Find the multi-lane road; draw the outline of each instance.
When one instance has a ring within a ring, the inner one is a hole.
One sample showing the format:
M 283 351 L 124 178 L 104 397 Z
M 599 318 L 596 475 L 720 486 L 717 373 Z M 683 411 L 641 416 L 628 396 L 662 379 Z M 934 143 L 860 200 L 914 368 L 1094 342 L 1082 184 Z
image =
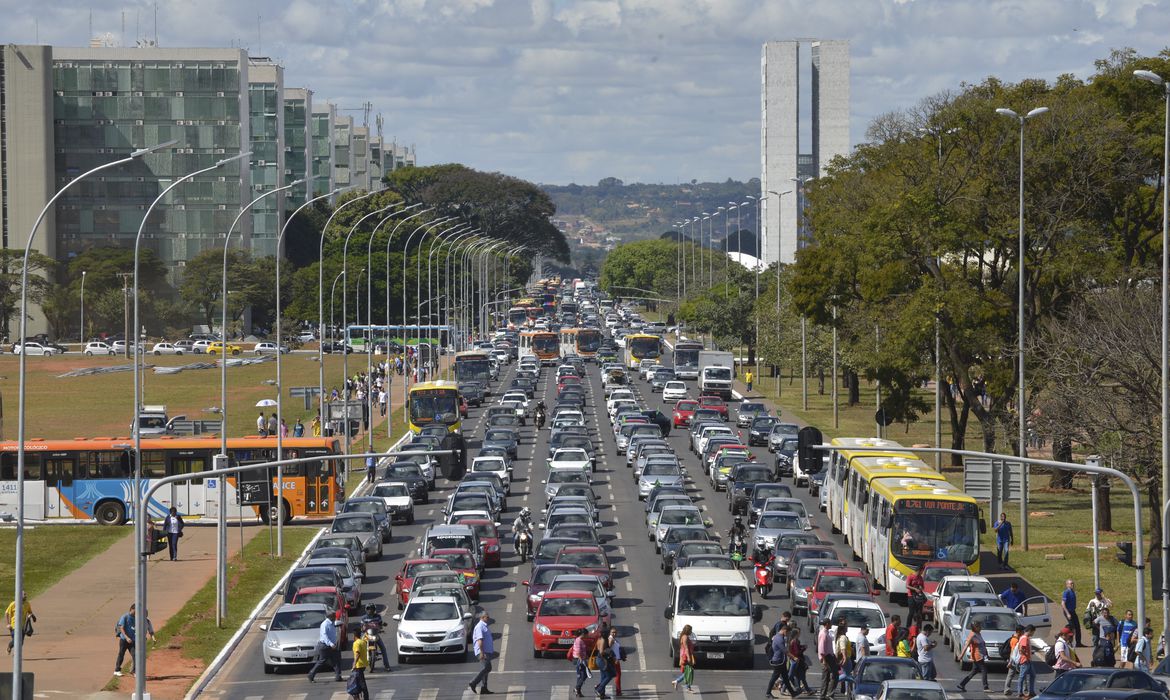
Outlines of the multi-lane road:
M 664 610 L 668 580 L 659 567 L 660 559 L 646 535 L 644 510 L 623 456 L 617 455 L 596 365 L 589 365 L 586 392 L 588 421 L 599 455 L 594 487 L 599 499 L 603 542 L 615 572 L 614 621 L 629 658 L 622 666 L 622 697 L 657 697 L 672 694 L 671 680 L 678 671 L 671 667 Z M 480 604 L 491 614 L 497 654 L 488 687 L 507 700 L 563 699 L 572 696 L 575 669 L 566 660 L 532 658 L 531 623 L 526 621 L 524 581 L 530 568 L 512 555 L 508 535 L 502 567 L 485 571 Z M 253 628 L 203 695 L 243 700 L 345 698 L 344 683 L 333 683 L 325 672 L 311 685 L 302 671 L 264 675 L 260 657 L 261 632 Z M 473 697 L 467 685 L 479 666 L 468 657 L 464 662 L 420 662 L 367 676 L 372 697 L 381 700 L 429 700 Z M 756 630 L 754 669 L 702 665 L 696 669 L 694 698 L 762 698 L 770 672 L 761 648 L 768 630 L 788 604 L 777 590 L 762 603 L 766 611 Z M 417 505 L 414 525 L 398 525 L 381 561 L 370 561 L 363 587 L 364 601 L 386 606 L 386 617 L 394 613 L 394 577 L 404 558 L 410 556 L 428 525 L 442 521 L 441 507 L 452 485 L 441 480 L 428 505 Z M 505 532 L 521 507 L 528 506 L 538 517 L 544 503 L 543 480 L 549 430 L 538 431 L 530 424 L 523 429 L 508 511 L 501 516 L 501 532 Z M 723 538 L 732 522 L 724 492 L 715 493 L 700 471 L 698 459 L 688 450 L 685 430 L 676 430 L 667 438 L 687 468 L 692 496 L 714 522 L 714 531 Z M 986 698 L 976 678 L 964 694 L 953 689 L 961 674 L 941 643 L 936 651 L 937 671 L 951 698 Z M 841 560 L 849 563 L 851 556 L 805 489 L 796 489 L 815 518 L 815 530 L 822 540 L 835 544 Z M 463 427 L 474 455 L 484 429 L 484 409 L 473 409 Z M 670 408 L 639 379 L 632 386 L 648 408 L 657 408 L 669 416 Z M 538 393 L 551 407 L 556 388 L 554 370 L 545 367 Z M 991 673 L 992 696 L 1002 697 L 1003 672 Z M 880 601 L 887 614 L 906 611 L 883 595 Z M 384 636 L 394 661 L 394 622 Z M 756 447 L 757 458 L 770 464 L 773 458 L 763 447 Z M 809 681 L 815 689 L 821 681 L 816 667 L 809 671 Z M 497 385 L 507 386 L 513 366 Z M 347 652 L 342 663 L 347 669 L 352 661 Z

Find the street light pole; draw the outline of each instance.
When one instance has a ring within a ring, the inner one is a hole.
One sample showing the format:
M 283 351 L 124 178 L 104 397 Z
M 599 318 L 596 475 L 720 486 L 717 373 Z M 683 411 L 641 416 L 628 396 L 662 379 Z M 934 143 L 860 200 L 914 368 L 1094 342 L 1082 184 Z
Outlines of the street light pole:
M 1018 246 L 1018 348 L 1018 390 L 1017 407 L 1019 456 L 1027 457 L 1026 432 L 1026 417 L 1025 350 L 1025 291 L 1026 287 L 1025 264 L 1024 193 L 1024 130 L 1026 121 L 1049 111 L 1047 107 L 1038 107 L 1021 116 L 1008 108 L 997 108 L 996 113 L 1018 120 L 1019 129 L 1019 143 Z M 1029 547 L 1027 514 L 1029 470 L 1027 463 L 1020 461 L 1021 475 L 1020 483 L 1021 489 L 1020 512 L 1022 543 L 1023 551 L 1028 551 Z
M 437 220 L 419 224 L 408 236 L 403 247 L 401 278 L 402 282 L 402 314 L 404 355 L 407 348 L 406 335 L 407 303 L 406 284 L 406 272 L 407 256 L 411 242 L 416 234 L 424 230 L 428 231 L 451 220 L 456 217 L 448 216 Z M 408 406 L 408 391 L 411 381 L 409 368 L 404 363 L 403 386 L 403 405 Z M 417 365 L 419 358 L 417 345 L 413 364 Z
M 776 305 L 775 314 L 777 347 L 779 345 L 779 333 L 781 298 L 782 239 L 782 229 L 778 225 L 777 232 L 776 290 Z M 766 194 L 772 194 L 777 196 L 777 220 L 782 222 L 782 204 L 784 195 L 791 194 L 794 190 L 787 190 L 782 192 L 770 191 Z M 777 365 L 776 380 L 777 396 L 781 396 L 781 368 Z
M 390 250 L 392 243 L 399 228 L 409 221 L 432 211 L 434 206 L 418 211 L 400 220 L 392 230 L 387 240 L 386 251 L 386 293 L 385 297 L 386 311 L 386 327 L 390 328 Z M 405 355 L 406 339 L 405 329 L 406 321 L 405 314 L 401 321 L 403 355 Z M 388 414 L 387 427 L 387 438 L 392 438 L 392 422 L 388 417 L 392 414 Z M 405 359 L 403 359 L 404 364 L 403 383 L 407 382 L 407 373 L 405 369 Z M 405 294 L 405 278 L 402 278 L 402 290 Z M 389 405 L 390 390 L 388 385 L 387 389 L 388 401 Z M 389 338 L 387 348 L 389 346 Z
M 762 197 L 747 195 L 747 199 L 756 203 L 756 218 L 757 238 L 753 258 L 754 262 L 753 269 L 755 286 L 753 304 L 754 328 L 754 341 L 755 354 L 754 375 L 758 382 L 760 378 L 759 368 L 760 364 L 759 359 L 760 354 L 759 341 L 759 311 L 758 307 L 759 291 L 759 271 L 762 263 L 760 247 L 759 230 L 760 213 Z M 739 246 L 742 252 L 742 240 Z M 745 206 L 749 203 L 745 202 Z
M 84 323 L 85 317 L 84 296 L 85 282 L 87 271 L 83 270 L 81 273 L 80 300 L 80 319 L 79 342 L 81 346 L 81 350 L 85 350 L 85 325 Z

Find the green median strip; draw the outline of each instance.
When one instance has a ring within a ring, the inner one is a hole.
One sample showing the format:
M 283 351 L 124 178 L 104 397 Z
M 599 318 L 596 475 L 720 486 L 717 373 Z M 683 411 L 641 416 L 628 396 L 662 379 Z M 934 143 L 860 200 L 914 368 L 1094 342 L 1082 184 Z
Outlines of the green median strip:
M 106 551 L 116 542 L 131 533 L 131 527 L 106 527 L 95 525 L 55 525 L 49 526 L 26 527 L 24 531 L 24 588 L 33 600 L 61 579 L 96 556 Z M 15 587 L 15 552 L 16 528 L 0 529 L 0 590 L 9 596 Z

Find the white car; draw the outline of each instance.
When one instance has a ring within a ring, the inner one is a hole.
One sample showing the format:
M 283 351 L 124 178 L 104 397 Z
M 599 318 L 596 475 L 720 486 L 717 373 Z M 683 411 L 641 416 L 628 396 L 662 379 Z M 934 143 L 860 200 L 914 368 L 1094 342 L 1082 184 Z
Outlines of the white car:
M 207 340 L 198 340 L 193 343 L 192 348 L 193 353 L 198 354 L 202 354 L 207 353 L 208 347 L 211 345 L 213 341 Z
M 123 340 L 115 340 L 111 346 L 115 354 L 127 354 L 127 343 Z M 145 353 L 145 347 L 132 344 L 132 346 L 137 353 Z
M 414 524 L 414 511 L 413 502 L 409 488 L 405 482 L 385 481 L 376 483 L 371 491 L 370 496 L 381 498 L 392 521 L 398 520 L 407 524 Z
M 183 355 L 183 350 L 168 342 L 160 342 L 154 344 L 151 350 L 152 355 Z
M 957 593 L 963 592 L 972 593 L 982 593 L 997 594 L 989 580 L 981 576 L 957 575 L 942 577 L 935 592 L 929 595 L 934 599 L 935 622 L 937 626 L 943 623 L 942 613 L 949 608 L 951 598 Z
M 469 473 L 492 473 L 499 477 L 504 485 L 506 495 L 510 495 L 510 486 L 512 473 L 512 469 L 503 457 L 495 456 L 485 456 L 483 457 L 476 457 L 472 462 L 469 469 Z
M 611 391 L 608 396 L 606 402 L 607 411 L 612 412 L 613 404 L 620 400 L 628 400 L 633 401 L 637 398 L 631 389 L 619 388 Z
M 115 352 L 111 346 L 103 342 L 95 342 L 97 341 L 87 343 L 84 350 L 84 354 L 87 356 L 100 355 L 114 355 Z
M 18 355 L 22 353 L 31 356 L 52 356 L 57 352 L 54 348 L 42 345 L 39 343 L 26 341 L 23 345 L 19 344 L 14 344 L 12 352 Z
M 276 343 L 266 342 L 259 342 L 254 347 L 254 352 L 256 355 L 267 354 L 276 354 L 278 350 L 278 347 Z M 279 347 L 279 352 L 282 354 L 286 354 L 290 351 L 288 347 L 283 345 Z
M 586 450 L 579 448 L 560 448 L 555 451 L 552 456 L 547 462 L 549 469 L 570 468 L 575 468 L 584 471 L 592 470 L 593 466 L 593 462 Z
M 830 606 L 825 612 L 834 623 L 840 619 L 844 619 L 847 626 L 847 635 L 856 647 L 861 635 L 861 625 L 865 624 L 869 631 L 866 636 L 871 649 L 879 649 L 884 645 L 887 622 L 886 615 L 878 603 L 872 601 L 843 599 L 830 602 Z
M 298 341 L 303 343 L 312 342 L 316 340 L 316 336 L 313 332 L 309 331 L 305 331 L 298 334 L 297 339 Z
M 472 612 L 464 609 L 454 596 L 413 597 L 401 613 L 393 615 L 393 620 L 398 622 L 396 633 L 398 663 L 407 664 L 415 657 L 428 656 L 450 656 L 461 661 L 466 653 Z
M 687 388 L 685 383 L 681 381 L 670 381 L 665 384 L 662 393 L 664 402 L 672 402 L 687 399 Z
M 511 401 L 518 402 L 524 410 L 528 409 L 529 400 L 524 392 L 507 392 L 500 399 L 501 403 Z

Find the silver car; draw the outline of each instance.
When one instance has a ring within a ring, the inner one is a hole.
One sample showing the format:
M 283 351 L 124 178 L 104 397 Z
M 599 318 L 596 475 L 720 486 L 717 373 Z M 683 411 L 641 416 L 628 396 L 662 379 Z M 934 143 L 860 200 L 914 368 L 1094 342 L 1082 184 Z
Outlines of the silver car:
M 689 506 L 667 506 L 663 508 L 659 515 L 654 537 L 656 546 L 656 552 L 660 552 L 660 546 L 668 530 L 674 526 L 686 526 L 707 525 L 698 507 L 691 505 Z
M 684 486 L 684 477 L 680 470 L 672 465 L 655 462 L 650 462 L 645 468 L 638 480 L 638 500 L 645 500 L 653 488 L 658 485 L 671 486 Z
M 304 603 L 300 604 L 283 604 L 268 623 L 260 625 L 260 629 L 265 632 L 261 654 L 265 673 L 274 673 L 278 667 L 311 664 L 315 659 L 315 648 L 322 622 L 329 617 L 328 609 L 322 603 Z M 335 619 L 334 624 L 340 626 L 341 622 Z
M 804 520 L 799 514 L 789 511 L 764 511 L 759 517 L 751 540 L 758 546 L 764 546 L 771 550 L 775 548 L 777 539 L 783 531 L 804 530 Z
M 367 559 L 380 559 L 383 552 L 382 531 L 372 513 L 357 512 L 336 515 L 330 528 L 331 533 L 358 535 L 361 539 Z
M 775 452 L 785 438 L 798 436 L 799 430 L 799 426 L 791 423 L 778 423 L 773 425 L 768 438 L 768 448 L 770 452 Z
M 310 560 L 313 567 L 329 567 L 335 569 L 342 576 L 343 592 L 347 600 L 347 604 L 350 610 L 359 610 L 362 598 L 361 583 L 362 576 L 358 570 L 354 568 L 349 558 L 320 557 Z

